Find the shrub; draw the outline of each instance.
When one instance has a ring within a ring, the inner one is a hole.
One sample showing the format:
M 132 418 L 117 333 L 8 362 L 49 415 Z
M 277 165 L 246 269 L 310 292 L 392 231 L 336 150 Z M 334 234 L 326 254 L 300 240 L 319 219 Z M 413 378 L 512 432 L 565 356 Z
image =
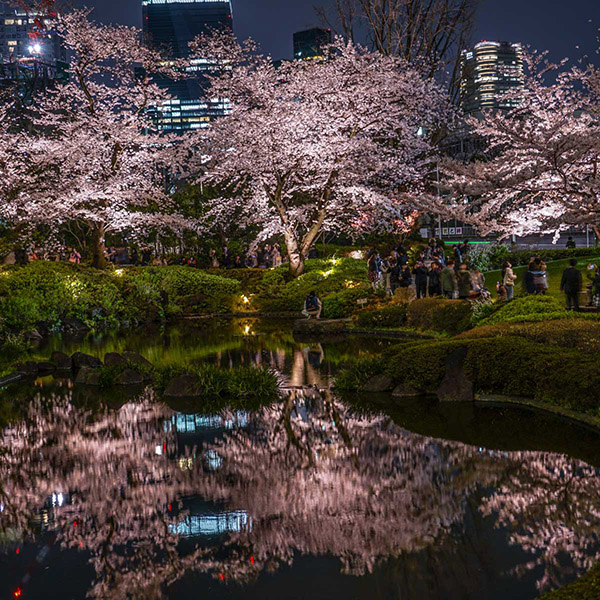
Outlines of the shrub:
M 396 381 L 414 390 L 427 391 L 435 391 L 439 386 L 445 374 L 445 363 L 447 355 L 454 349 L 460 347 L 461 343 L 450 341 L 446 342 L 418 342 L 395 347 L 386 353 L 386 373 Z
M 316 259 L 306 261 L 306 272 L 298 278 L 291 279 L 286 265 L 277 269 L 266 271 L 261 282 L 257 286 L 257 295 L 253 302 L 259 310 L 266 312 L 302 311 L 304 300 L 313 289 L 323 302 L 324 314 L 330 318 L 347 316 L 351 313 L 350 306 L 354 307 L 356 299 L 369 296 L 373 293 L 366 279 L 366 269 L 364 261 L 352 259 Z M 329 299 L 332 299 L 331 308 L 327 308 Z
M 358 326 L 364 328 L 395 328 L 400 327 L 406 324 L 407 314 L 407 304 L 403 303 L 393 303 L 386 306 L 363 310 L 358 313 L 357 320 Z
M 556 314 L 565 318 L 568 314 L 560 300 L 551 296 L 543 295 L 534 295 L 517 298 L 510 302 L 506 303 L 496 312 L 487 318 L 481 321 L 479 325 L 488 325 L 505 322 L 514 322 L 539 319 L 547 319 L 550 314 L 556 319 Z
M 328 295 L 323 299 L 323 317 L 328 319 L 343 318 L 349 317 L 353 314 L 357 307 L 357 300 L 365 297 L 365 289 L 361 288 L 355 288 L 351 289 L 345 289 L 339 292 L 335 292 Z
M 502 304 L 495 302 L 490 299 L 482 299 L 484 298 L 472 302 L 472 308 L 471 325 L 476 326 L 496 312 L 501 308 Z
M 335 389 L 342 392 L 353 392 L 361 390 L 370 378 L 383 373 L 385 369 L 385 363 L 381 357 L 364 357 L 354 360 L 350 367 L 341 370 L 335 378 Z
M 448 300 L 439 298 L 429 298 L 417 300 L 408 305 L 407 312 L 407 326 L 422 330 L 444 332 L 453 335 L 463 332 L 470 327 L 471 321 L 472 307 L 469 301 Z
M 115 315 L 119 315 L 126 309 L 117 284 L 110 272 L 104 272 L 65 263 L 51 263 L 40 261 L 25 266 L 4 269 L 0 278 L 0 311 L 4 316 L 7 326 L 14 329 L 24 329 L 32 327 L 41 322 L 45 322 L 51 327 L 59 324 L 64 317 L 78 317 L 91 326 L 104 320 L 112 323 Z
M 511 336 L 518 336 L 537 343 L 553 345 L 563 348 L 570 348 L 588 352 L 600 352 L 600 322 L 582 318 L 588 316 L 575 314 L 573 318 L 540 322 L 514 323 L 508 322 L 478 327 L 462 334 L 458 337 L 466 339 L 474 339 Z
M 466 351 L 465 368 L 468 377 L 473 381 L 475 390 L 481 392 L 528 397 L 584 412 L 596 413 L 598 406 L 597 384 L 600 379 L 600 364 L 592 353 L 585 353 L 571 349 L 539 344 L 520 337 L 507 336 L 481 339 L 459 339 L 442 342 L 422 342 L 395 348 L 386 353 L 386 372 L 396 381 L 416 390 L 435 391 L 445 375 L 445 359 L 455 351 L 462 348 Z

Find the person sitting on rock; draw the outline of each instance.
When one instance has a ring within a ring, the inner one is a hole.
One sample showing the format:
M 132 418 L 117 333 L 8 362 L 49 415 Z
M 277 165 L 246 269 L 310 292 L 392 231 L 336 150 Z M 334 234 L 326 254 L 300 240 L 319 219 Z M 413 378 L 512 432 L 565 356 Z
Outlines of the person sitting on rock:
M 314 316 L 316 319 L 320 319 L 322 308 L 322 304 L 320 299 L 319 299 L 314 291 L 311 291 L 309 295 L 306 299 L 304 303 L 304 307 L 303 314 L 309 319 Z

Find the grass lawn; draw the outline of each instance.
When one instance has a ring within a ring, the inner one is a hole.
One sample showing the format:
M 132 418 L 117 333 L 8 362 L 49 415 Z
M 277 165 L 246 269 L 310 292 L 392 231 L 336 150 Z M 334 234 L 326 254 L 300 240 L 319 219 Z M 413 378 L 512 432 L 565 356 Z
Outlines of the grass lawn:
M 569 259 L 547 262 L 547 272 L 549 288 L 548 294 L 563 299 L 564 295 L 560 290 L 560 282 L 564 269 L 569 266 Z M 490 271 L 485 273 L 486 282 L 486 286 L 491 292 L 493 297 L 496 297 L 496 282 L 501 280 L 501 270 Z M 515 287 L 515 295 L 520 295 L 524 294 L 524 278 L 527 267 L 523 266 L 512 269 L 518 277 Z M 588 264 L 593 263 L 600 264 L 600 256 L 595 258 L 586 257 L 578 259 L 577 268 L 582 271 L 584 287 L 589 281 L 586 277 L 586 269 Z

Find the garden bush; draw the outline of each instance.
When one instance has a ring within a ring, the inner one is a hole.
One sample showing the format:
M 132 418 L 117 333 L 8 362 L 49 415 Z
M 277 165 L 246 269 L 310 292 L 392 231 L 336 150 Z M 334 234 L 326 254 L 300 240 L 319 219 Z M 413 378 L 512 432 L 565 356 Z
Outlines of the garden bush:
M 342 369 L 335 378 L 335 390 L 342 392 L 355 392 L 361 390 L 370 378 L 376 375 L 382 374 L 385 370 L 385 362 L 379 357 L 362 357 L 352 362 L 351 367 Z
M 195 297 L 194 309 L 203 312 L 229 312 L 237 298 L 239 289 L 239 282 L 185 267 L 146 267 L 104 271 L 67 263 L 36 262 L 23 267 L 5 267 L 0 270 L 0 310 L 5 328 L 13 332 L 32 328 L 44 323 L 49 329 L 58 328 L 66 318 L 76 317 L 91 327 L 101 324 L 105 326 L 114 326 L 123 321 L 140 320 L 177 313 L 181 309 L 179 304 L 187 297 Z M 168 292 L 169 304 L 165 308 L 161 304 L 161 291 Z
M 478 327 L 460 335 L 459 338 L 472 339 L 513 336 L 518 336 L 537 343 L 554 345 L 564 348 L 572 348 L 587 352 L 600 352 L 600 322 L 596 319 L 592 320 L 585 318 L 589 315 L 568 313 L 574 318 L 538 322 L 516 323 L 503 323 Z
M 480 325 L 488 325 L 505 322 L 518 322 L 532 320 L 543 320 L 551 318 L 565 318 L 568 314 L 562 302 L 558 299 L 551 296 L 543 295 L 536 295 L 517 298 L 504 304 L 498 311 L 486 318 L 480 321 Z
M 357 325 L 362 328 L 397 328 L 405 325 L 407 318 L 407 304 L 403 303 L 392 303 L 386 306 L 378 306 L 360 311 L 357 316 Z
M 366 279 L 366 269 L 364 261 L 352 259 L 314 259 L 306 261 L 306 270 L 304 274 L 294 279 L 290 278 L 287 266 L 265 272 L 261 282 L 257 286 L 257 294 L 253 301 L 254 306 L 259 310 L 265 312 L 285 312 L 302 310 L 305 299 L 311 291 L 315 291 L 322 301 L 324 311 L 323 316 L 330 315 L 326 318 L 334 318 L 350 316 L 356 306 L 355 301 L 362 297 L 368 297 L 373 293 Z M 329 299 L 333 300 L 331 308 L 327 308 Z
M 39 261 L 23 267 L 4 268 L 0 273 L 0 311 L 8 328 L 19 330 L 33 327 L 42 321 L 50 327 L 58 326 L 64 317 L 78 317 L 91 326 L 101 321 L 114 325 L 116 317 L 127 311 L 116 281 L 110 272 L 99 271 L 64 263 L 51 263 Z
M 230 369 L 223 369 L 211 364 L 200 363 L 192 364 L 162 365 L 154 368 L 155 379 L 154 384 L 157 389 L 164 390 L 172 379 L 180 375 L 191 374 L 198 377 L 197 395 L 208 398 L 230 398 L 238 400 L 244 398 L 258 398 L 271 402 L 277 399 L 279 391 L 279 383 L 275 374 L 266 368 L 252 367 L 237 367 Z
M 386 373 L 398 384 L 402 384 L 415 391 L 435 392 L 445 376 L 447 357 L 462 348 L 466 354 L 464 365 L 466 374 L 473 383 L 476 392 L 533 398 L 541 401 L 592 414 L 597 414 L 600 406 L 597 389 L 600 378 L 600 363 L 594 354 L 535 342 L 520 337 L 507 336 L 501 337 L 474 339 L 459 339 L 437 342 L 424 341 L 396 346 L 387 351 L 382 358 Z M 347 390 L 354 384 L 357 391 L 364 383 L 364 377 L 360 377 L 353 371 L 366 371 L 365 366 L 357 363 L 350 366 L 339 375 Z
M 438 298 L 428 298 L 414 301 L 407 306 L 407 326 L 421 330 L 443 332 L 453 335 L 463 332 L 471 326 L 472 307 L 470 301 L 461 301 Z

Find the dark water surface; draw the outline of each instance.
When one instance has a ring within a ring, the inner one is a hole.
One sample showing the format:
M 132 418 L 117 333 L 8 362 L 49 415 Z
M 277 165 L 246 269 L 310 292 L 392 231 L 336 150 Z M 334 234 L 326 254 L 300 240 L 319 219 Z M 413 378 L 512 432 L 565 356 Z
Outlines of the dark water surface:
M 2 394 L 29 409 L 26 419 L 6 427 L 0 434 L 0 598 L 46 599 L 139 599 L 292 600 L 530 600 L 583 574 L 600 556 L 600 436 L 548 416 L 527 411 L 440 404 L 428 400 L 391 404 L 388 397 L 346 400 L 310 390 L 291 392 L 281 402 L 252 412 L 226 407 L 218 414 L 184 413 L 161 402 L 150 389 L 115 399 L 114 392 L 96 393 L 44 379 L 35 387 L 10 387 Z M 51 349 L 82 350 L 102 356 L 105 351 L 136 349 L 153 361 L 207 360 L 223 365 L 261 363 L 282 371 L 293 385 L 327 384 L 334 371 L 351 356 L 375 351 L 387 343 L 356 339 L 306 345 L 295 343 L 287 327 L 274 323 L 234 321 L 153 332 L 139 331 L 80 340 L 53 340 L 38 353 L 46 358 Z

